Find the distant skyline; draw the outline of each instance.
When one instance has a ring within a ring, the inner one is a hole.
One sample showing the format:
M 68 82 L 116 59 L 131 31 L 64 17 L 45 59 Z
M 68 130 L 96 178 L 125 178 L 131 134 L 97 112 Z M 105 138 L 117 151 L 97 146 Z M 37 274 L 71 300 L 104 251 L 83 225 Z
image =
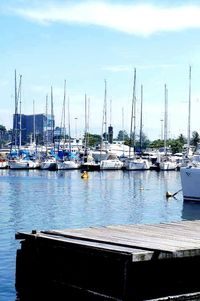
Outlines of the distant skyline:
M 58 127 L 61 123 L 61 119 L 65 79 L 67 84 L 66 97 L 70 102 L 70 123 L 72 136 L 83 134 L 85 118 L 85 93 L 90 100 L 89 113 L 89 131 L 94 134 L 101 134 L 103 113 L 104 95 L 104 81 L 107 81 L 107 123 L 113 125 L 115 138 L 119 130 L 124 129 L 129 135 L 130 129 L 134 67 L 137 71 L 136 84 L 137 112 L 136 117 L 137 133 L 139 133 L 141 86 L 143 84 L 143 131 L 150 140 L 161 138 L 164 115 L 164 87 L 166 83 L 168 90 L 168 137 L 177 138 L 179 134 L 187 135 L 189 88 L 189 67 L 192 67 L 191 94 L 191 133 L 195 130 L 200 132 L 199 116 L 200 102 L 200 1 L 173 1 L 165 0 L 161 2 L 155 0 L 141 1 L 115 0 L 103 1 L 31 0 L 0 0 L 0 49 L 1 53 L 0 62 L 0 124 L 5 125 L 7 129 L 12 128 L 12 116 L 15 108 L 14 91 L 14 73 L 16 68 L 18 78 L 22 74 L 22 114 L 33 114 L 33 101 L 35 102 L 35 114 L 46 113 L 46 95 L 49 95 L 48 112 L 50 114 L 50 100 L 51 86 L 53 87 L 55 120 Z M 124 112 L 124 122 L 123 124 L 122 107 Z

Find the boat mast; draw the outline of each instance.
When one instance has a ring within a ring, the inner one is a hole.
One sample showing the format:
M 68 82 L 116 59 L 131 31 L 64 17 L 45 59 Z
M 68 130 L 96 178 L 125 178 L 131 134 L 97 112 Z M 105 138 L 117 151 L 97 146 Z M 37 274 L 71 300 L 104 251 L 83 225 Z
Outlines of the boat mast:
M 136 84 L 136 67 L 134 70 L 134 76 L 133 93 L 132 99 L 131 116 L 131 123 L 130 132 L 129 149 L 129 159 L 131 156 L 131 144 L 133 147 L 133 156 L 135 152 L 135 136 L 136 120 L 135 116 L 136 106 L 135 92 Z M 134 133 L 133 130 L 133 117 L 134 119 Z
M 64 82 L 64 92 L 63 107 L 63 124 L 64 134 L 63 132 L 64 136 L 64 146 L 66 142 L 66 114 L 65 110 L 66 102 L 66 79 Z
M 166 85 L 165 83 L 164 90 L 165 106 L 164 124 L 164 150 L 166 156 L 167 154 L 167 138 L 168 122 L 168 90 Z
M 190 121 L 191 117 L 191 66 L 189 66 L 189 95 L 188 110 L 188 128 L 187 143 L 187 156 L 189 155 L 190 145 L 190 127 L 191 119 Z
M 52 138 L 52 142 L 55 148 L 54 139 L 54 115 L 53 100 L 53 88 L 51 85 L 51 133 L 52 137 L 50 138 Z
M 71 134 L 70 119 L 70 99 L 68 96 L 68 134 L 69 138 L 68 136 L 69 146 L 69 150 L 71 153 Z
M 87 137 L 87 144 L 89 147 L 89 137 L 90 139 L 89 135 L 90 137 L 89 132 L 89 123 L 90 109 L 90 98 L 88 98 L 87 114 L 87 134 L 88 132 Z
M 17 127 L 18 121 L 18 102 L 17 87 L 17 81 L 16 68 L 15 71 L 15 109 L 14 124 L 14 139 L 15 149 L 17 145 L 17 139 L 18 125 Z
M 36 132 L 35 127 L 35 102 L 33 99 L 33 141 L 36 146 L 36 135 L 35 130 Z
M 22 123 L 21 108 L 21 87 L 22 75 L 20 75 L 20 78 L 18 90 L 18 96 L 17 96 L 19 103 L 19 149 L 21 148 L 22 136 Z
M 123 157 L 124 155 L 124 107 L 122 107 L 122 132 L 123 130 L 122 134 L 123 146 Z
M 48 93 L 46 96 L 46 156 L 48 152 Z
M 105 91 L 104 100 L 104 104 L 105 110 L 104 108 L 105 118 L 105 141 L 109 140 L 108 139 L 107 134 L 107 82 L 108 81 L 104 80 L 105 84 Z
M 102 143 L 101 147 L 102 149 L 103 141 L 103 140 L 107 141 L 107 83 L 105 79 L 104 81 L 105 86 L 104 93 L 104 100 L 103 111 L 102 126 Z M 104 140 L 103 138 L 104 135 Z M 107 148 L 107 143 L 106 146 Z
M 142 131 L 143 123 L 142 125 L 143 121 L 143 85 L 141 85 L 141 107 L 140 122 L 140 152 L 142 155 Z
M 87 148 L 87 109 L 88 111 L 87 102 L 87 96 L 85 92 L 85 148 Z

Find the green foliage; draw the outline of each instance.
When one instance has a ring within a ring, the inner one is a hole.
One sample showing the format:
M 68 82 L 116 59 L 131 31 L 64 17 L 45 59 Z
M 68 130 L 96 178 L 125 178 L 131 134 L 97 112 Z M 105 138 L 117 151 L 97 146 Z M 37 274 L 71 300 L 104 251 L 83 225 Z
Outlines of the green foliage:
M 90 146 L 94 146 L 101 143 L 101 136 L 96 134 L 87 133 L 87 137 L 86 138 L 87 142 L 87 146 L 92 147 Z M 85 135 L 84 137 L 84 142 L 85 140 Z
M 179 153 L 183 151 L 183 143 L 178 139 L 170 139 L 168 142 L 171 148 L 172 154 Z
M 180 134 L 177 140 L 179 140 L 179 141 L 183 146 L 187 141 L 187 139 L 181 134 Z
M 164 147 L 164 141 L 160 139 L 156 139 L 158 140 L 155 140 L 151 142 L 150 141 L 149 147 L 152 148 L 156 148 L 157 149 L 161 147 Z
M 127 142 L 129 140 L 129 136 L 125 130 L 120 130 L 117 137 L 117 140 L 120 141 L 126 140 Z
M 0 126 L 0 132 L 3 133 L 1 132 L 5 133 L 6 131 L 6 130 L 5 126 L 1 125 Z
M 177 139 L 168 139 L 166 144 L 167 144 L 168 148 L 170 146 L 173 154 L 178 152 L 182 152 L 183 151 L 183 147 L 187 140 L 181 133 Z M 164 147 L 164 140 L 158 139 L 153 141 L 152 141 L 149 146 L 152 148 L 156 148 L 157 149 L 163 147 Z
M 191 144 L 195 146 L 195 148 L 200 141 L 200 137 L 197 131 L 193 131 L 192 135 Z

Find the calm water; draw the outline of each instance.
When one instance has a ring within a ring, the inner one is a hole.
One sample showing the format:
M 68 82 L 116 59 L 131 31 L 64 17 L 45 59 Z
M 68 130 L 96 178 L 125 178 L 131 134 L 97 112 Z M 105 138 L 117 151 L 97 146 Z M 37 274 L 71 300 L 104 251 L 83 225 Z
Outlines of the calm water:
M 20 242 L 15 240 L 15 233 L 18 231 L 26 231 L 30 232 L 34 229 L 40 230 L 72 228 L 118 224 L 145 223 L 155 223 L 177 221 L 184 219 L 189 219 L 200 218 L 200 204 L 187 204 L 183 203 L 181 192 L 177 194 L 175 198 L 166 199 L 165 195 L 167 190 L 173 193 L 181 189 L 180 174 L 176 171 L 165 172 L 145 171 L 138 171 L 125 172 L 121 171 L 93 172 L 88 180 L 81 179 L 81 175 L 80 171 L 63 171 L 53 172 L 36 170 L 30 171 L 22 171 L 0 170 L 0 225 L 1 229 L 0 234 L 0 301 L 16 301 L 15 284 L 15 267 L 16 249 L 20 247 Z

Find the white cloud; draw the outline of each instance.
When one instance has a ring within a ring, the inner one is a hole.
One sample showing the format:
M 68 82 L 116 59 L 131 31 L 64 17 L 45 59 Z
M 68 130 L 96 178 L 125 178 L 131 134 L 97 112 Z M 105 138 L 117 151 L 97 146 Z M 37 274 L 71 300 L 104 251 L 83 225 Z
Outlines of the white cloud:
M 183 5 L 175 7 L 163 6 L 158 6 L 146 4 L 134 4 L 130 5 L 120 4 L 115 4 L 103 2 L 89 2 L 70 4 L 69 3 L 63 4 L 50 4 L 32 8 L 26 8 L 16 9 L 15 13 L 25 18 L 46 24 L 55 22 L 74 23 L 89 25 L 96 25 L 105 27 L 131 34 L 147 36 L 162 31 L 174 31 L 192 28 L 200 28 L 200 5 Z

